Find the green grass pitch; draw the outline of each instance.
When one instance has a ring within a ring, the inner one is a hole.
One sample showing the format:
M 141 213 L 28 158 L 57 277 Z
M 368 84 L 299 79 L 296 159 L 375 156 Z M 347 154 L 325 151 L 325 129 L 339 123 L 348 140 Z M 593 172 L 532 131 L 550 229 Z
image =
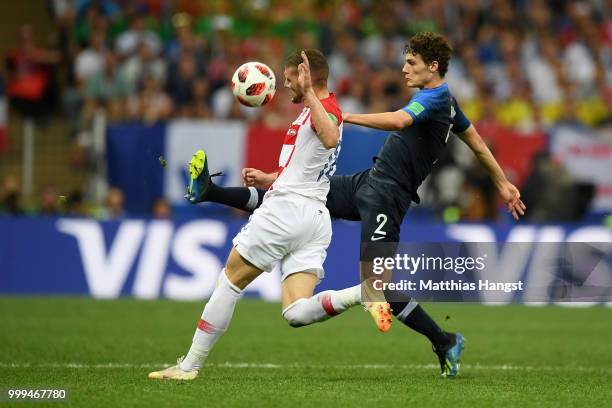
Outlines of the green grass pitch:
M 24 298 L 2 297 L 0 301 L 0 388 L 66 388 L 70 391 L 69 403 L 37 403 L 36 406 L 75 406 L 98 407 L 138 406 L 158 407 L 261 406 L 366 407 L 427 406 L 472 407 L 489 406 L 610 406 L 612 399 L 612 309 L 603 307 L 582 309 L 557 307 L 491 306 L 456 304 L 427 304 L 426 309 L 449 330 L 459 330 L 468 338 L 460 377 L 452 381 L 440 378 L 436 360 L 426 339 L 395 321 L 390 333 L 378 333 L 366 312 L 356 308 L 329 321 L 298 329 L 290 328 L 281 317 L 279 305 L 245 298 L 238 304 L 231 327 L 211 354 L 207 366 L 195 382 L 148 381 L 147 373 L 187 352 L 203 303 L 192 302 L 119 300 L 105 301 L 77 298 Z M 0 402 L 0 408 L 11 404 Z

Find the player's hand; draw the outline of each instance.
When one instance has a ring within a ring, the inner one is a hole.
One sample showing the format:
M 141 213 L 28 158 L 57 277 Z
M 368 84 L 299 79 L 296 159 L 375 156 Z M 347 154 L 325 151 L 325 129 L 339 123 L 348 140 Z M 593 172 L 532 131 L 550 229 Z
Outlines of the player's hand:
M 244 168 L 242 171 L 243 184 L 247 187 L 266 188 L 271 184 L 269 180 L 269 175 L 265 173 L 260 170 L 252 168 Z
M 518 220 L 520 216 L 524 215 L 526 209 L 525 205 L 520 198 L 520 193 L 518 189 L 510 182 L 507 181 L 499 187 L 499 192 L 507 207 L 509 213 L 511 213 L 514 219 Z
M 303 62 L 298 65 L 298 78 L 297 82 L 298 88 L 301 94 L 305 96 L 308 92 L 312 91 L 312 82 L 309 63 L 306 53 L 302 50 L 301 54 Z

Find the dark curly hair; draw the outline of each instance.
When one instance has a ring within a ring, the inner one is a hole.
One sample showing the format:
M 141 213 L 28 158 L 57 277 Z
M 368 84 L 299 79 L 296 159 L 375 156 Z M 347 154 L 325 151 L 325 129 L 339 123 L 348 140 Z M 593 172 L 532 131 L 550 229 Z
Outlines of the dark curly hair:
M 420 32 L 413 36 L 405 47 L 405 53 L 420 54 L 424 62 L 429 65 L 435 61 L 438 61 L 438 71 L 441 77 L 444 77 L 447 71 L 449 62 L 453 51 L 449 43 L 445 37 L 439 34 L 431 32 Z

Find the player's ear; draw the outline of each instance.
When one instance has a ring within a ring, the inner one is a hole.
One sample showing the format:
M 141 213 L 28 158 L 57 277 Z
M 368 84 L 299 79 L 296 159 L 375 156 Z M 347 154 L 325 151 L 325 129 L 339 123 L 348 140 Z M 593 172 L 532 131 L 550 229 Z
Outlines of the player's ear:
M 428 69 L 429 67 L 429 71 L 433 73 L 438 71 L 439 65 L 438 61 L 434 61 L 430 63 Z

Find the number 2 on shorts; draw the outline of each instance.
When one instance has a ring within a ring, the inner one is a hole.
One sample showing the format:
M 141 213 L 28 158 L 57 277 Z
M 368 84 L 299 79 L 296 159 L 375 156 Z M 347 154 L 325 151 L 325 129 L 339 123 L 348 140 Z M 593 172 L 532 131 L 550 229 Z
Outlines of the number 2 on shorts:
M 372 241 L 375 241 L 381 239 L 385 236 L 386 236 L 386 232 L 382 230 L 387 221 L 387 215 L 382 213 L 379 213 L 376 217 L 376 222 L 379 223 L 379 224 L 371 238 Z M 378 236 L 374 236 L 377 235 L 378 233 Z

